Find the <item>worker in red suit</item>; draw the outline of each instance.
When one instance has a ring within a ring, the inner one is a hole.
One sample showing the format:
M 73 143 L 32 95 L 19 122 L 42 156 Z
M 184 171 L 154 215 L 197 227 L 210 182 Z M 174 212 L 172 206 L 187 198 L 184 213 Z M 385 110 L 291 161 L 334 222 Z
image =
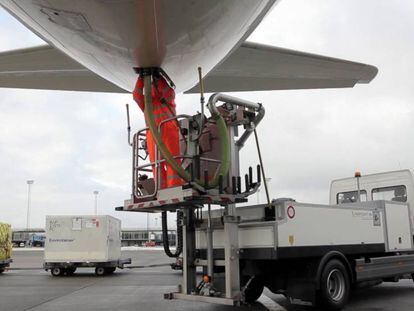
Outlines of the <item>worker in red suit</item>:
M 151 89 L 153 112 L 155 123 L 158 127 L 161 122 L 172 117 L 176 116 L 175 93 L 174 89 L 170 87 L 163 77 L 154 77 Z M 162 123 L 161 128 L 161 139 L 173 157 L 180 155 L 179 134 L 179 129 L 177 120 L 176 119 Z M 160 171 L 160 188 L 166 188 L 182 185 L 183 181 L 172 167 L 166 162 L 162 162 L 159 167 Z M 133 93 L 133 97 L 142 111 L 144 112 L 145 108 L 144 93 L 143 95 L 144 79 L 139 76 Z M 147 130 L 147 148 L 151 162 L 155 162 L 155 142 L 151 132 Z M 153 165 L 153 172 L 155 181 L 157 178 L 155 167 Z

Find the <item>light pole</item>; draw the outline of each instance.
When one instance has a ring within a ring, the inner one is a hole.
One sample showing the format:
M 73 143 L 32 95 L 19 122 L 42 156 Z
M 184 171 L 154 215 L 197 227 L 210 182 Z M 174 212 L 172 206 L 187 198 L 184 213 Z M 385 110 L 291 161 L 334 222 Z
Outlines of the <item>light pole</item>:
M 97 203 L 97 199 L 99 192 L 100 191 L 95 190 L 94 192 L 93 190 L 94 197 L 95 195 L 94 210 L 94 215 L 97 215 L 98 206 Z
M 34 182 L 34 180 L 27 180 L 28 189 L 28 193 L 27 210 L 27 215 L 26 228 L 29 229 L 30 225 L 30 214 L 31 196 L 31 186 Z

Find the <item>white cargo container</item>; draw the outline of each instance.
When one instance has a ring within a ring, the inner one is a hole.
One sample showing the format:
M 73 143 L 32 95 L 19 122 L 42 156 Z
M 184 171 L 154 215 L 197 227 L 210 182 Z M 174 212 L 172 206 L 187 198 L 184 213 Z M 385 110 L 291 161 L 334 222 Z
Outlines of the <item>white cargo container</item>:
M 121 221 L 111 216 L 104 216 L 46 216 L 46 238 L 44 256 L 44 266 L 46 270 L 51 269 L 52 275 L 73 274 L 77 267 L 96 267 L 96 274 L 102 274 L 111 273 L 118 267 L 122 268 L 124 264 L 129 262 L 121 259 Z

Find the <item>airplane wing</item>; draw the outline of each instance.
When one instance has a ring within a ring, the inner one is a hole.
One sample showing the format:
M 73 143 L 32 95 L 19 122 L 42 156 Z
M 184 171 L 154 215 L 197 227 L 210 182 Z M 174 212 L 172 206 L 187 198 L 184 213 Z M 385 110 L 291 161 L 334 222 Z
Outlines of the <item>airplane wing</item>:
M 303 89 L 352 87 L 358 83 L 369 83 L 376 75 L 378 71 L 376 67 L 368 65 L 285 49 L 253 43 L 245 42 L 205 76 L 205 92 L 253 91 L 270 90 Z M 55 48 L 46 45 L 36 47 L 4 52 L 0 52 L 0 87 L 58 90 L 103 92 L 125 93 L 126 91 L 97 75 Z M 199 89 L 198 84 L 185 93 L 198 93 Z
M 45 89 L 50 90 L 87 91 L 102 92 L 106 92 L 125 93 L 126 91 L 111 83 L 92 72 L 60 51 L 48 45 L 44 45 L 35 47 L 3 52 L 0 53 L 0 87 L 13 88 Z
M 334 88 L 352 87 L 359 83 L 369 83 L 376 75 L 378 71 L 376 67 L 364 64 L 307 53 L 249 42 L 245 42 L 208 73 L 204 81 L 205 92 L 216 92 L 276 90 L 301 89 Z M 199 93 L 199 86 L 197 85 L 185 93 Z

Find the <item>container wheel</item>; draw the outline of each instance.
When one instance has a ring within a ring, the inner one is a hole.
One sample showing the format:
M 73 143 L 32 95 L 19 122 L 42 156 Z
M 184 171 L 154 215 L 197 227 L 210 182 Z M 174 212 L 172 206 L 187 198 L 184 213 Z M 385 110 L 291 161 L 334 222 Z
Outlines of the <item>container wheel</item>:
M 95 270 L 95 274 L 98 276 L 102 276 L 106 274 L 106 269 L 103 267 L 96 267 Z
M 63 275 L 64 271 L 63 269 L 58 267 L 55 267 L 51 269 L 51 275 L 54 276 L 59 276 Z
M 317 294 L 317 298 L 318 304 L 326 310 L 339 310 L 343 308 L 346 304 L 348 300 L 350 292 L 350 281 L 348 273 L 345 267 L 341 261 L 334 259 L 328 262 L 325 266 L 321 275 L 320 284 L 320 289 Z
M 243 288 L 244 296 L 244 301 L 247 303 L 252 303 L 254 302 L 261 296 L 264 289 L 264 286 L 262 280 L 258 277 L 256 276 L 250 279 L 247 279 Z

